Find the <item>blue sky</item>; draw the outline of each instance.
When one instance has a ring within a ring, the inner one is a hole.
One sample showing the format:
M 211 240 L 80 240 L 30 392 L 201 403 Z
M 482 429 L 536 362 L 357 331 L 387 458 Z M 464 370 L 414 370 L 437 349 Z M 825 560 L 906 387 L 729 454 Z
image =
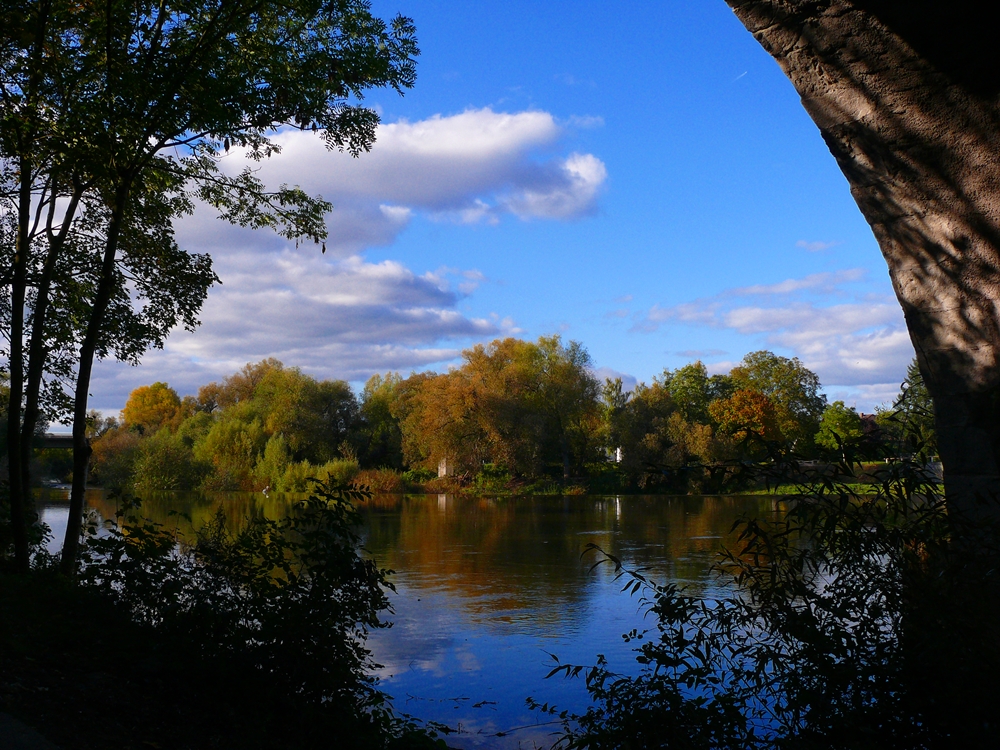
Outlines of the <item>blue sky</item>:
M 223 284 L 211 291 L 198 332 L 176 334 L 137 368 L 104 362 L 95 371 L 93 406 L 116 412 L 135 386 L 164 379 L 183 394 L 269 355 L 316 376 L 362 381 L 375 371 L 445 370 L 469 345 L 509 334 L 529 338 L 555 333 L 586 345 L 600 374 L 648 381 L 663 370 L 701 358 L 712 372 L 724 372 L 747 352 L 763 348 L 800 359 L 819 374 L 828 394 L 868 411 L 895 395 L 912 352 L 880 252 L 831 155 L 778 67 L 720 1 L 471 3 L 379 0 L 373 8 L 384 17 L 400 12 L 415 19 L 421 50 L 416 87 L 403 97 L 377 90 L 366 101 L 383 116 L 377 144 L 359 160 L 325 151 L 313 134 L 282 133 L 283 153 L 261 169 L 267 183 L 294 182 L 333 201 L 328 252 L 224 225 L 203 210 L 178 225 L 178 239 L 192 251 L 212 253 Z

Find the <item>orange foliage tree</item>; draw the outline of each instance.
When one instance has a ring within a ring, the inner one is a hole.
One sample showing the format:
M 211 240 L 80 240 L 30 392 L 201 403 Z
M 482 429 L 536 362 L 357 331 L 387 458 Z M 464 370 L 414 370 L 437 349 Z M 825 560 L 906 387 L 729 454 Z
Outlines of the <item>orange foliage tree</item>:
M 713 401 L 708 406 L 709 413 L 718 425 L 721 432 L 741 439 L 753 434 L 770 441 L 781 441 L 783 436 L 778 424 L 778 411 L 772 399 L 758 391 L 750 389 L 739 389 L 730 397 Z

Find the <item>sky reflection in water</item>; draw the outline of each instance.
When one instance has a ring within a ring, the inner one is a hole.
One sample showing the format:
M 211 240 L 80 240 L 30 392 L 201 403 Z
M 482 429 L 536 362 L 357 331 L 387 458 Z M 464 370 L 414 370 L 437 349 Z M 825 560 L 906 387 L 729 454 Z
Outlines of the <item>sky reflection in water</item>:
M 645 567 L 656 581 L 676 581 L 707 597 L 717 593 L 719 584 L 709 569 L 722 545 L 736 541 L 729 536 L 733 522 L 743 514 L 768 514 L 772 508 L 771 497 L 541 497 L 502 499 L 420 495 L 376 497 L 363 508 L 365 546 L 382 567 L 394 569 L 393 628 L 374 632 L 368 642 L 382 668 L 376 672 L 400 711 L 462 729 L 447 739 L 452 747 L 526 748 L 550 745 L 552 726 L 532 726 L 547 719 L 526 709 L 526 697 L 579 711 L 588 703 L 582 680 L 542 679 L 555 663 L 549 654 L 556 654 L 563 663 L 590 664 L 603 652 L 614 671 L 635 672 L 633 645 L 624 643 L 621 634 L 647 626 L 638 598 L 622 594 L 609 565 L 590 571 L 595 555 L 580 556 L 590 541 L 634 566 Z M 189 526 L 182 516 L 167 514 L 172 509 L 187 514 L 198 528 L 221 506 L 233 524 L 250 513 L 283 514 L 292 498 L 243 493 L 206 495 L 173 493 L 152 497 L 143 505 L 148 516 L 169 526 Z M 52 495 L 42 498 L 43 517 L 58 541 L 65 526 L 65 506 Z M 113 516 L 114 506 L 97 491 L 88 500 L 101 517 Z M 501 739 L 495 733 L 525 726 Z

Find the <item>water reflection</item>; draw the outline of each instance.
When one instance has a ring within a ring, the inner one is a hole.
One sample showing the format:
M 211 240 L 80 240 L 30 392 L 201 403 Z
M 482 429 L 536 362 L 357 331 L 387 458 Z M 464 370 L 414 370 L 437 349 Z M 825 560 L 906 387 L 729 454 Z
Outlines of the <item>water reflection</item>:
M 720 585 L 709 568 L 721 546 L 736 542 L 731 531 L 734 520 L 743 514 L 770 515 L 773 501 L 765 497 L 573 497 L 475 498 L 448 495 L 412 496 L 378 496 L 362 506 L 364 544 L 381 566 L 395 569 L 394 627 L 374 633 L 369 643 L 382 666 L 377 675 L 403 711 L 463 728 L 463 734 L 448 739 L 454 747 L 530 747 L 532 742 L 547 746 L 549 727 L 520 730 L 501 740 L 495 732 L 540 721 L 523 707 L 527 696 L 582 710 L 586 695 L 580 682 L 543 681 L 554 653 L 565 662 L 590 664 L 602 652 L 619 671 L 634 670 L 633 655 L 619 636 L 633 627 L 646 627 L 637 601 L 621 593 L 609 566 L 590 571 L 594 557 L 580 558 L 587 543 L 594 543 L 632 565 L 646 568 L 655 579 L 679 582 L 704 595 L 712 596 Z M 221 511 L 234 527 L 253 514 L 281 517 L 299 497 L 245 493 L 163 493 L 150 495 L 143 504 L 147 517 L 188 535 Z M 89 494 L 88 503 L 101 518 L 114 516 L 115 501 L 98 492 Z M 59 522 L 59 498 L 50 496 L 41 500 L 47 523 Z

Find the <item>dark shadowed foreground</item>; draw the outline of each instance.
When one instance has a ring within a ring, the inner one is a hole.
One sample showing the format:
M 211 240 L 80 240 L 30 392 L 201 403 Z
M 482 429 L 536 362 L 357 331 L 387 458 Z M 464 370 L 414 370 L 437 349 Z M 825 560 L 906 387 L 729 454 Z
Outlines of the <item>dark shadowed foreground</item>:
M 142 519 L 135 505 L 127 503 L 108 536 L 89 540 L 78 583 L 71 583 L 44 567 L 29 576 L 5 576 L 0 583 L 0 706 L 41 730 L 64 748 L 229 748 L 326 747 L 361 748 L 436 747 L 430 736 L 392 712 L 369 675 L 373 664 L 364 642 L 369 628 L 382 627 L 379 615 L 387 610 L 385 572 L 359 553 L 354 504 L 362 495 L 322 486 L 296 512 L 278 521 L 254 517 L 240 531 L 232 532 L 221 515 L 194 539 L 180 540 L 159 525 Z
M 714 602 L 693 597 L 675 585 L 660 585 L 594 546 L 597 562 L 613 564 L 627 592 L 640 596 L 655 625 L 624 636 L 636 644 L 641 673 L 636 678 L 611 672 L 602 656 L 591 666 L 560 665 L 550 674 L 584 679 L 594 703 L 583 715 L 566 714 L 557 707 L 541 707 L 564 720 L 562 748 L 976 748 L 993 746 L 997 732 L 995 675 L 1000 664 L 1000 600 L 995 572 L 997 550 L 986 543 L 997 537 L 981 527 L 966 529 L 966 520 L 946 511 L 936 479 L 909 461 L 887 465 L 878 484 L 858 493 L 855 464 L 846 461 L 807 479 L 787 514 L 767 520 L 747 518 L 738 523 L 739 541 L 725 553 L 718 572 L 734 584 L 734 594 Z M 973 536 L 984 541 L 977 547 L 967 545 Z M 779 476 L 788 476 L 779 463 L 773 464 Z

